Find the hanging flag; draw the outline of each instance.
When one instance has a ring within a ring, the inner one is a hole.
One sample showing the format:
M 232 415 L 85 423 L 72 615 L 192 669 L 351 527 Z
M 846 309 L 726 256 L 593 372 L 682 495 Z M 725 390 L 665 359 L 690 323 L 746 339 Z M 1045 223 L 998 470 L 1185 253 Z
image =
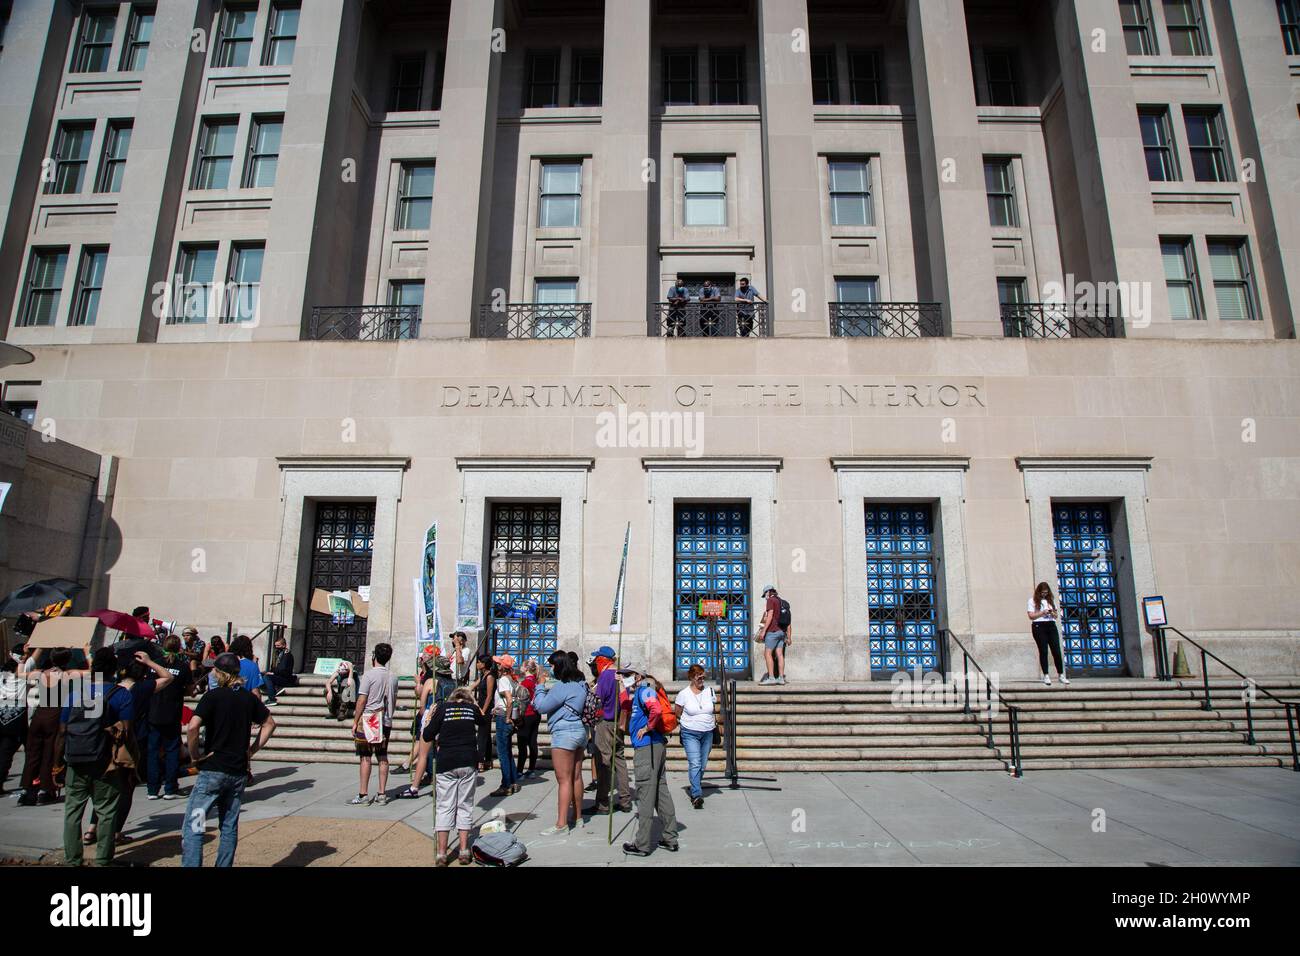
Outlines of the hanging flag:
M 421 630 L 422 642 L 442 646 L 443 637 L 440 625 L 436 575 L 437 524 L 434 520 L 427 530 L 424 539 L 422 558 L 421 585 L 422 605 L 420 609 L 422 624 Z
M 621 632 L 622 626 L 623 611 L 630 532 L 630 521 L 625 528 L 625 538 L 610 623 L 610 633 Z
M 471 630 L 478 631 L 483 629 L 483 594 L 481 584 L 480 564 L 472 562 L 456 562 L 457 584 L 456 629 L 461 630 Z

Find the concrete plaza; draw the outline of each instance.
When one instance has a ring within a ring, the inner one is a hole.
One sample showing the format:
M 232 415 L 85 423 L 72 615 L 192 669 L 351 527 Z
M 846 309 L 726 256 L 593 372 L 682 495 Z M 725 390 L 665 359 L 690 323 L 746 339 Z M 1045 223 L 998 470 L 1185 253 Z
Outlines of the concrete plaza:
M 527 783 L 519 794 L 499 801 L 486 796 L 499 780 L 495 770 L 479 777 L 476 824 L 502 814 L 528 847 L 532 865 L 791 865 L 1300 865 L 1300 774 L 1274 769 L 1040 771 L 1016 780 L 999 772 L 788 774 L 752 784 L 780 790 L 709 790 L 703 811 L 692 810 L 683 793 L 684 776 L 670 774 L 680 823 L 680 853 L 655 852 L 649 859 L 625 858 L 619 846 L 631 837 L 633 816 L 616 814 L 613 846 L 606 844 L 607 822 L 603 816 L 564 837 L 539 837 L 555 818 L 555 787 L 550 773 Z M 237 865 L 430 866 L 433 856 L 431 799 L 393 800 L 386 806 L 348 807 L 356 786 L 355 766 L 259 764 L 257 780 L 244 797 Z M 184 801 L 148 801 L 140 788 L 125 832 L 135 839 L 118 851 L 121 859 L 143 865 L 177 866 Z M 60 863 L 62 806 L 18 807 L 12 793 L 0 803 L 0 858 Z M 205 862 L 214 859 L 216 818 L 210 819 Z M 408 778 L 394 774 L 388 790 L 395 794 Z

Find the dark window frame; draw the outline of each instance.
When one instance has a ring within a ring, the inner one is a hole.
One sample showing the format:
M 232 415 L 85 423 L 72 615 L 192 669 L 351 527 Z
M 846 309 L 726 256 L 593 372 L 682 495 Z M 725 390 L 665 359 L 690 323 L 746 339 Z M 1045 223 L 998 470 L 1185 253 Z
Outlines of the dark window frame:
M 663 102 L 664 106 L 689 105 L 699 105 L 698 74 L 698 50 L 694 48 L 664 49 L 662 56 L 662 87 Z M 673 67 L 675 63 L 690 64 L 689 77 L 674 78 Z M 685 98 L 674 95 L 684 85 L 688 94 Z
M 573 50 L 571 61 L 570 101 L 574 107 L 601 107 L 603 100 L 603 51 L 594 49 Z M 593 62 L 596 78 L 584 77 L 584 66 L 590 70 Z
M 66 268 L 70 250 L 68 246 L 32 247 L 29 257 L 27 271 L 23 285 L 23 301 L 18 314 L 17 327 L 54 327 L 57 323 L 58 314 L 63 289 L 66 284 Z M 63 261 L 61 269 L 55 268 L 59 273 L 57 286 L 34 286 L 37 277 L 38 263 L 47 257 L 61 257 Z M 35 305 L 38 297 L 50 299 L 50 306 L 48 313 L 50 321 L 46 323 L 34 321 L 32 317 Z
M 1167 291 L 1175 286 L 1187 290 L 1192 312 L 1190 319 L 1180 319 L 1172 315 L 1172 296 L 1170 296 L 1171 318 L 1180 321 L 1200 321 L 1206 318 L 1200 285 L 1200 278 L 1197 270 L 1194 243 L 1190 236 L 1159 236 L 1162 260 L 1165 258 L 1167 247 L 1177 247 L 1178 256 L 1183 265 L 1184 276 L 1178 279 L 1171 279 L 1166 270 L 1165 277 Z
M 1192 174 L 1196 182 L 1232 182 L 1236 179 L 1222 106 L 1202 106 L 1184 105 L 1182 109 L 1188 150 L 1192 161 Z M 1206 120 L 1203 128 L 1207 131 L 1210 142 L 1206 144 L 1194 143 L 1192 120 Z M 1201 175 L 1201 165 L 1197 160 L 1206 156 L 1213 172 L 1213 178 L 1206 178 Z
M 250 65 L 252 48 L 255 36 L 257 11 L 258 7 L 256 3 L 227 3 L 222 4 L 217 20 L 217 28 L 214 41 L 212 67 L 216 69 L 236 68 L 245 68 Z M 230 32 L 230 27 L 236 14 L 248 14 L 252 14 L 247 36 L 237 35 Z M 242 62 L 239 62 L 242 51 Z
M 1211 55 L 1208 27 L 1205 20 L 1203 0 L 1162 0 L 1162 4 L 1171 56 L 1202 57 Z M 1191 23 L 1172 23 L 1169 14 L 1172 5 L 1185 5 L 1191 11 Z M 1191 52 L 1182 52 L 1178 49 L 1180 41 L 1185 42 Z
M 810 56 L 810 67 L 813 101 L 814 105 L 837 105 L 839 101 L 837 58 L 835 47 L 821 47 L 812 49 Z M 819 75 L 818 62 L 825 65 L 827 69 Z M 821 86 L 823 91 L 818 93 Z
M 49 157 L 52 163 L 53 177 L 45 186 L 43 192 L 47 195 L 80 195 L 86 188 L 90 155 L 95 129 L 95 120 L 61 121 L 57 126 Z M 71 133 L 75 132 L 88 134 L 84 140 L 85 146 L 85 155 L 79 158 L 62 155 Z M 76 186 L 72 189 L 61 188 L 64 177 L 64 171 L 73 168 L 76 172 Z
M 265 262 L 266 242 L 259 240 L 254 241 L 238 241 L 232 243 L 227 265 L 226 282 L 223 291 L 224 301 L 221 305 L 219 324 L 237 324 L 256 321 L 260 307 L 260 289 Z M 254 251 L 261 252 L 262 260 L 256 281 L 241 281 L 238 277 L 238 273 L 245 260 L 244 255 Z M 246 286 L 254 287 L 254 302 L 252 313 L 245 317 L 236 314 L 243 298 L 242 289 Z
M 284 114 L 254 114 L 250 120 L 250 127 L 246 150 L 244 169 L 241 184 L 242 188 L 270 188 L 274 186 L 278 171 L 278 163 L 282 141 L 284 122 Z M 259 134 L 263 129 L 273 125 L 278 125 L 280 129 L 280 138 L 277 142 L 277 147 L 274 153 L 258 151 Z M 259 186 L 255 184 L 259 170 L 269 160 L 274 160 L 277 174 L 272 176 L 272 183 Z
M 1163 105 L 1139 105 L 1138 112 L 1140 133 L 1148 174 L 1149 182 L 1179 182 L 1182 177 L 1169 108 Z M 1153 127 L 1161 139 L 1155 142 L 1147 142 L 1147 125 L 1143 121 L 1145 117 L 1156 121 Z M 1160 172 L 1159 176 L 1153 175 L 1153 157 Z
M 560 228 L 571 229 L 582 228 L 582 192 L 584 165 L 582 158 L 548 157 L 540 161 L 539 179 L 538 228 Z M 546 188 L 547 182 L 546 173 L 547 167 L 570 166 L 577 167 L 578 175 L 578 192 L 548 192 Z M 575 220 L 571 223 L 556 224 L 546 222 L 546 212 L 550 199 L 561 200 L 577 200 L 572 205 Z
M 1001 47 L 999 48 L 987 48 L 983 51 L 984 77 L 987 105 L 1017 107 L 1023 105 L 1024 93 L 1020 75 L 1018 53 L 1014 48 Z M 1005 76 L 994 78 L 993 63 L 1000 59 L 1006 64 Z
M 68 323 L 70 327 L 94 326 L 96 322 L 103 286 L 103 276 L 106 271 L 109 246 L 83 246 L 74 287 L 74 298 Z M 93 274 L 93 267 L 96 258 L 103 256 L 103 269 L 100 274 L 98 286 L 90 284 Z M 90 305 L 93 295 L 93 311 Z
M 1120 0 L 1119 7 L 1126 49 L 1129 56 L 1154 56 L 1159 54 L 1159 47 L 1154 24 L 1154 19 L 1149 0 Z M 1136 22 L 1130 22 L 1123 17 L 1126 10 L 1136 11 L 1138 18 Z
M 435 160 L 408 160 L 400 163 L 394 224 L 395 231 L 427 230 L 432 228 L 432 212 L 433 198 L 437 177 Z M 432 187 L 428 195 L 410 193 L 410 185 L 414 180 L 414 171 L 426 168 L 431 169 L 433 173 Z M 423 226 L 411 225 L 411 210 L 418 205 L 422 208 L 427 203 L 429 223 Z
M 145 69 L 154 27 L 156 23 L 156 9 L 153 5 L 133 4 L 130 8 L 127 33 L 123 46 L 119 70 L 125 72 L 134 72 Z M 139 40 L 142 18 L 150 17 L 149 39 Z M 137 56 L 141 57 L 137 63 Z
M 389 112 L 415 112 L 421 110 L 423 103 L 424 79 L 427 63 L 427 54 L 422 52 L 395 54 L 392 59 L 389 89 Z M 417 82 L 402 79 L 406 67 L 416 67 Z M 404 105 L 411 102 L 413 97 L 414 105 Z
M 707 155 L 697 155 L 683 158 L 683 226 L 690 228 L 727 228 L 729 219 L 726 186 L 727 184 L 728 158 L 724 155 L 719 156 Z M 691 191 L 689 187 L 689 169 L 691 165 L 722 165 L 723 189 L 720 193 L 713 191 Z M 723 201 L 722 206 L 722 223 L 690 223 L 688 212 L 691 196 L 708 197 L 721 197 Z
M 270 5 L 262 55 L 262 65 L 283 68 L 292 66 L 296 53 L 296 44 L 302 9 L 302 4 L 296 0 L 278 0 Z M 292 34 L 276 32 L 281 26 L 281 15 L 288 10 L 296 10 L 300 18 Z M 287 44 L 289 48 L 288 62 L 282 63 L 276 62 L 279 50 Z
M 200 123 L 199 135 L 195 149 L 195 159 L 190 188 L 194 190 L 222 190 L 230 188 L 230 176 L 234 168 L 235 144 L 238 136 L 239 116 L 204 116 Z M 208 153 L 208 134 L 220 127 L 233 126 L 235 131 L 231 144 L 231 154 Z M 204 172 L 209 166 L 223 160 L 228 161 L 228 165 L 225 181 L 222 185 L 202 185 L 205 179 Z
M 178 284 L 173 294 L 173 302 L 166 322 L 170 325 L 206 325 L 212 317 L 213 301 L 213 287 L 216 282 L 216 266 L 219 255 L 219 244 L 215 242 L 180 243 L 178 250 L 176 276 Z M 205 282 L 192 283 L 187 273 L 188 269 L 192 276 L 192 266 L 203 252 L 212 252 L 212 276 Z M 187 291 L 193 284 L 202 287 L 202 316 L 192 319 L 187 313 L 191 298 Z
M 849 79 L 849 103 L 853 105 L 882 105 L 886 103 L 886 95 L 883 53 L 878 49 L 851 49 L 848 53 Z M 869 62 L 872 68 L 865 75 L 859 75 L 858 67 L 860 62 Z M 863 91 L 869 91 L 865 96 Z
M 1211 236 L 1206 238 L 1208 255 L 1210 263 L 1210 280 L 1215 293 L 1217 310 L 1218 300 L 1218 291 L 1221 286 L 1239 287 L 1242 291 L 1247 314 L 1245 319 L 1224 319 L 1221 313 L 1217 316 L 1220 321 L 1259 321 L 1262 317 L 1247 238 L 1239 236 L 1217 237 Z M 1216 278 L 1214 274 L 1215 247 L 1230 249 L 1237 261 L 1241 274 L 1241 279 L 1228 280 Z
M 990 226 L 996 228 L 1020 228 L 1020 222 L 1014 162 L 1014 156 L 988 155 L 983 157 L 983 162 Z M 989 184 L 989 173 L 992 168 L 999 174 L 1001 188 L 995 190 Z M 995 216 L 995 209 L 1001 209 L 1000 214 Z
M 831 214 L 831 222 L 833 226 L 862 228 L 874 226 L 874 200 L 872 186 L 872 158 L 868 156 L 829 156 L 827 160 L 827 183 Z M 835 200 L 837 196 L 862 196 L 864 204 L 865 223 L 851 223 L 839 222 L 836 217 L 837 204 Z M 835 189 L 834 165 L 857 165 L 863 168 L 864 190 L 851 190 Z
M 562 53 L 559 48 L 528 49 L 525 58 L 524 93 L 523 108 L 557 108 L 561 106 L 560 95 L 561 84 L 560 80 Z M 552 68 L 550 78 L 538 78 L 538 67 L 545 64 L 550 64 Z
M 97 73 L 108 72 L 112 46 L 116 36 L 116 26 L 120 11 L 117 5 L 108 6 L 98 5 L 84 8 L 80 16 L 77 28 L 77 38 L 68 72 L 73 73 Z M 110 27 L 107 41 L 99 40 L 91 41 L 88 36 L 88 27 L 95 22 L 110 22 Z M 90 56 L 97 53 L 102 54 L 102 65 L 92 69 L 88 61 Z
M 1284 49 L 1287 56 L 1300 56 L 1300 2 L 1296 0 L 1277 0 L 1277 6 L 1280 30 L 1282 34 Z
M 129 154 L 131 135 L 133 131 L 133 119 L 128 119 L 108 120 L 102 148 L 95 189 L 95 193 L 119 193 L 121 188 L 120 182 L 114 182 L 118 178 L 118 169 L 124 170 Z M 126 147 L 119 157 L 115 149 L 121 141 L 123 132 L 129 134 L 125 137 Z
M 744 105 L 747 101 L 747 73 L 746 52 L 744 47 L 714 48 L 710 47 L 709 52 L 709 99 L 711 105 Z M 730 77 L 720 76 L 720 68 L 725 64 L 731 64 L 734 68 L 735 75 Z

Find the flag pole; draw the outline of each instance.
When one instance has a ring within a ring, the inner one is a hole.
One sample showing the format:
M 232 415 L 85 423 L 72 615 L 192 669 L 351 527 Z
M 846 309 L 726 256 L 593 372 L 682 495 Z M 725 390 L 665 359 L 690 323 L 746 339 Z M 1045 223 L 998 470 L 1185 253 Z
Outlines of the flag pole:
M 615 732 L 611 751 L 610 782 L 610 791 L 607 795 L 608 810 L 607 845 L 612 845 L 615 793 L 617 782 L 616 761 L 619 755 L 621 739 L 620 723 L 622 718 L 621 701 L 621 683 L 617 672 L 621 664 L 624 607 L 623 603 L 630 532 L 630 520 L 625 529 L 625 539 L 622 560 L 616 589 L 615 600 L 618 630 L 615 659 L 614 664 L 616 685 L 615 692 Z

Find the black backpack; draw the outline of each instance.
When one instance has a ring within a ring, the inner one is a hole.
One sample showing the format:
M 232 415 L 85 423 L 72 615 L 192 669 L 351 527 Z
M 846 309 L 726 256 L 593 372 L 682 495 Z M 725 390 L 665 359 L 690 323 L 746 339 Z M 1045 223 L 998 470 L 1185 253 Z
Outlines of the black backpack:
M 118 688 L 114 686 L 102 689 L 98 701 L 97 714 L 89 714 L 84 704 L 71 707 L 69 717 L 64 729 L 64 762 L 70 765 L 91 765 L 101 763 L 109 756 L 110 740 L 107 730 L 107 717 L 108 699 Z
M 783 598 L 778 597 L 779 603 L 779 611 L 777 619 L 777 626 L 783 631 L 787 630 L 791 624 L 792 620 L 791 615 L 791 607 L 788 601 Z

